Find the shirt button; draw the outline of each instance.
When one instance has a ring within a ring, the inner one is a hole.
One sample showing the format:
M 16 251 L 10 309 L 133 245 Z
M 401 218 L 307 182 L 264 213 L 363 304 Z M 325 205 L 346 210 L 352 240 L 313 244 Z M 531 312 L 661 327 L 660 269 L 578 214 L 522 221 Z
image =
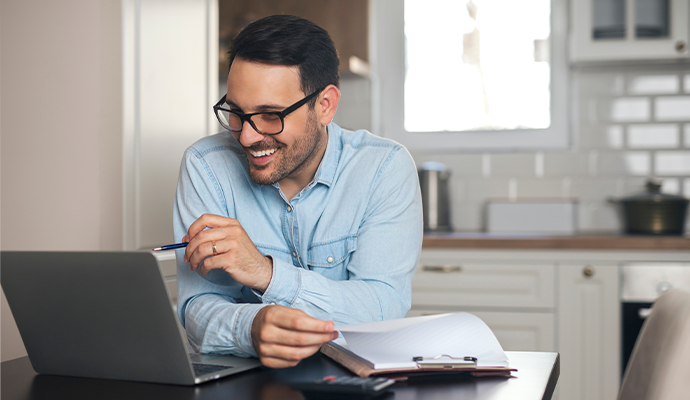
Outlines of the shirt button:
M 274 302 L 272 302 L 268 305 L 276 305 L 276 303 Z
M 334 260 L 335 259 L 331 256 L 330 255 L 327 259 L 328 264 L 329 263 L 332 263 Z
M 295 251 L 293 251 L 292 254 L 292 256 L 296 258 L 298 255 L 299 254 Z
M 290 212 L 293 210 L 292 206 L 288 205 L 287 207 L 287 211 Z

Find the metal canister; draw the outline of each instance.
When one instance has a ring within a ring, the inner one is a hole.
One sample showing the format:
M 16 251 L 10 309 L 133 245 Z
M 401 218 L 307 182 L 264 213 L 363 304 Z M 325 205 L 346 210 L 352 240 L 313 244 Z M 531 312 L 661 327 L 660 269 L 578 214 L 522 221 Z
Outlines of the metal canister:
M 425 162 L 418 170 L 419 180 L 421 189 L 423 208 L 424 232 L 448 232 L 452 231 L 450 212 L 450 206 L 449 185 L 450 171 L 444 164 L 436 162 Z

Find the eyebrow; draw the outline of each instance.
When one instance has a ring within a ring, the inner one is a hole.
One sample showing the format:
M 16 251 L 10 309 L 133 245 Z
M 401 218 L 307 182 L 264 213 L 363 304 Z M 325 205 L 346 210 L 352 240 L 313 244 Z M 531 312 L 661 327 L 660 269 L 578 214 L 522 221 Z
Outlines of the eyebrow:
M 286 106 L 271 104 L 263 104 L 265 105 L 260 105 L 256 107 L 255 108 L 256 112 L 266 112 L 281 111 L 290 106 Z M 241 107 L 234 103 L 235 102 L 229 101 L 226 96 L 226 100 L 225 102 L 228 106 L 236 108 L 243 111 L 244 112 Z

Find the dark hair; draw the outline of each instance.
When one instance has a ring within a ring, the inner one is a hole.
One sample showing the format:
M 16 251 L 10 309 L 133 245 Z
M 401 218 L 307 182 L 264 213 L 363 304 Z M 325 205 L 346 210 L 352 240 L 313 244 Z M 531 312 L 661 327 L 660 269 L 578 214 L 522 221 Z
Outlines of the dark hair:
M 229 53 L 229 66 L 231 66 L 235 58 L 256 62 L 275 65 L 298 66 L 300 74 L 300 86 L 305 95 L 310 94 L 331 84 L 339 86 L 339 58 L 333 42 L 327 31 L 308 20 L 299 17 L 288 15 L 272 15 L 253 22 L 246 27 L 233 39 Z M 315 99 L 309 102 L 312 107 L 315 103 Z

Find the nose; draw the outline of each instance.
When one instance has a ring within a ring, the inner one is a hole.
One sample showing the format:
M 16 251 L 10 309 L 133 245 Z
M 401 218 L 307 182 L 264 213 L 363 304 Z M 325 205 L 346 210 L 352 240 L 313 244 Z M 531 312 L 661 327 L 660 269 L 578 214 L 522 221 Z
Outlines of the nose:
M 249 147 L 258 142 L 260 142 L 264 139 L 264 135 L 257 132 L 250 123 L 249 121 L 244 121 L 241 132 L 239 134 L 239 140 L 241 144 L 245 147 Z

